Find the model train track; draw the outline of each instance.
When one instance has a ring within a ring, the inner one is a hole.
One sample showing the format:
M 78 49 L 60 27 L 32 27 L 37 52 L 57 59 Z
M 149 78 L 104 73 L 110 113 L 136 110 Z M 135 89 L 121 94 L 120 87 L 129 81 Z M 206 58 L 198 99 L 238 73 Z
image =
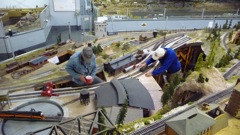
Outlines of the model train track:
M 88 86 L 76 87 L 70 88 L 72 87 L 67 88 L 53 89 L 53 92 L 54 94 L 65 95 L 71 94 L 78 93 L 82 90 L 85 89 L 89 89 L 91 91 L 96 88 L 104 84 L 108 83 L 109 82 L 104 82 L 99 84 Z M 41 93 L 43 92 L 40 90 L 38 91 L 33 91 L 17 94 L 10 94 L 9 96 L 10 100 L 18 100 L 32 98 L 42 97 Z
M 230 69 L 225 73 L 224 73 L 223 77 L 226 79 L 228 79 L 231 74 L 237 69 L 238 69 L 239 65 L 240 67 L 240 62 L 239 62 L 236 64 Z

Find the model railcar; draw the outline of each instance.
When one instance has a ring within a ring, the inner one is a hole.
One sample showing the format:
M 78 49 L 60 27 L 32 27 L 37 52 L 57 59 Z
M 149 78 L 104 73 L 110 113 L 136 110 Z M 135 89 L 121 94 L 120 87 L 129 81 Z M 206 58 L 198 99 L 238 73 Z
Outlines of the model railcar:
M 45 118 L 42 112 L 40 111 L 35 112 L 37 111 L 0 111 L 0 118 L 9 119 L 17 118 L 22 119 L 43 119 L 41 120 L 45 119 Z

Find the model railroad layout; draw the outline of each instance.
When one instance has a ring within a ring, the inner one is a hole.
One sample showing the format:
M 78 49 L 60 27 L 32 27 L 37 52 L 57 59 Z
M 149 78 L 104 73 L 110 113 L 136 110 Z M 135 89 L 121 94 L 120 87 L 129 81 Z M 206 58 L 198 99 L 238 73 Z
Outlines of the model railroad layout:
M 202 52 L 201 47 L 202 43 L 198 43 L 186 44 L 191 39 L 183 34 L 178 34 L 173 36 L 152 42 L 147 45 L 142 49 L 148 49 L 155 50 L 159 47 L 170 47 L 174 49 L 177 53 L 182 65 L 182 69 L 186 71 L 192 69 L 191 65 L 197 61 L 192 58 L 198 56 Z M 53 84 L 49 85 L 48 83 L 39 91 L 35 91 L 27 92 L 20 94 L 9 94 L 10 100 L 19 100 L 29 98 L 34 98 L 44 96 L 55 96 L 67 94 L 79 93 L 82 89 L 86 88 L 90 89 L 90 91 L 106 83 L 105 82 L 100 84 L 90 86 L 67 88 L 53 88 Z M 126 66 L 126 64 L 121 67 L 120 71 L 125 73 L 123 74 L 118 74 L 113 77 L 119 79 L 124 79 L 132 77 L 136 78 L 142 75 L 149 70 L 156 67 L 158 62 L 154 63 L 148 67 L 144 69 L 140 69 L 136 68 L 141 63 L 145 62 L 147 58 L 149 58 L 151 54 L 143 56 L 143 54 L 140 59 L 137 63 Z M 0 117 L 6 119 L 10 119 L 8 118 L 15 119 L 13 118 L 20 119 L 29 119 L 42 120 L 46 120 L 46 116 L 40 112 L 30 111 L 2 111 L 0 113 Z M 164 122 L 176 115 L 178 115 L 189 109 L 193 108 L 193 105 L 185 110 L 174 115 L 167 117 L 145 127 L 135 131 L 135 132 L 131 133 L 132 135 L 139 134 L 148 134 L 153 132 L 158 129 L 163 129 L 165 125 Z M 230 94 L 232 89 L 230 89 L 216 94 L 203 100 L 198 102 L 197 104 L 202 104 L 203 102 L 210 103 L 214 102 L 217 99 Z M 31 85 L 27 85 L 22 87 L 31 87 L 35 85 L 33 84 Z M 137 51 L 131 52 L 136 53 Z M 51 93 L 50 95 L 46 93 Z M 13 89 L 15 88 L 10 88 Z

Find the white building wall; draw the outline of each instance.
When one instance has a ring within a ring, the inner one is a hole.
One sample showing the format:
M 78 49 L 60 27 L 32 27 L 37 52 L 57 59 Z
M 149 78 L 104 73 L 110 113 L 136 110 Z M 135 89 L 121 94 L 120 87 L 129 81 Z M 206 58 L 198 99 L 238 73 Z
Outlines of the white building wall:
M 0 1 L 0 8 L 36 8 L 36 5 L 38 5 L 38 7 L 44 7 L 44 4 L 48 5 L 50 3 L 48 2 L 53 0 L 1 0 Z
M 95 36 L 99 37 L 103 37 L 107 36 L 106 25 L 106 23 L 101 22 L 103 23 L 97 22 L 99 23 L 95 23 Z
M 202 29 L 207 28 L 209 24 L 209 22 L 213 22 L 213 19 L 196 19 L 186 18 L 184 19 L 179 19 L 159 20 L 125 20 L 111 21 L 107 21 L 107 31 L 114 32 L 133 31 L 143 31 L 164 30 L 175 30 Z M 217 19 L 216 18 L 215 23 L 217 23 L 219 27 L 220 25 L 223 26 L 223 24 L 227 21 L 225 20 L 228 19 L 228 20 L 232 19 L 232 27 L 240 21 L 240 18 L 230 18 L 225 19 Z M 145 25 L 147 26 L 142 26 L 143 23 L 147 24 Z
M 70 25 L 77 25 L 77 21 L 80 22 L 80 18 L 75 15 L 75 11 L 55 11 L 54 8 L 54 4 L 53 0 L 50 0 L 50 6 L 51 22 L 52 26 L 68 26 L 70 22 Z M 76 10 L 80 10 L 80 0 L 76 0 L 75 6 L 76 6 L 75 8 Z

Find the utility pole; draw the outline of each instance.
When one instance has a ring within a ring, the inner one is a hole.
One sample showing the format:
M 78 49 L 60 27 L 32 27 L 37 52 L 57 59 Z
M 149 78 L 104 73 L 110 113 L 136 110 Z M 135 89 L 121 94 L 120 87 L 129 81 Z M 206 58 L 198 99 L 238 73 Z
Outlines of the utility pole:
M 126 19 L 128 19 L 128 7 L 127 10 L 127 14 Z
M 112 26 L 111 24 L 112 28 L 112 33 L 113 31 L 113 16 L 111 16 Z
M 71 29 L 70 22 L 68 22 L 69 26 L 69 39 L 71 39 Z
M 205 12 L 205 8 L 203 8 L 202 14 L 201 18 L 203 19 L 204 13 Z
M 93 0 L 91 0 L 91 11 L 90 24 L 90 31 L 94 31 L 94 7 Z
M 237 10 L 236 17 L 237 19 L 239 12 L 239 8 Z
M 165 32 L 167 27 L 168 16 L 167 16 L 165 20 Z
M 82 41 L 84 44 L 84 33 L 81 33 L 82 37 Z
M 9 41 L 9 43 L 12 53 L 14 60 L 15 58 L 15 56 L 13 48 L 11 43 L 11 39 L 12 38 L 8 37 Z
M 166 8 L 164 8 L 164 14 L 163 15 L 165 19 L 166 13 Z
M 89 17 L 90 29 L 89 27 L 91 34 L 92 32 L 92 17 L 90 15 Z

